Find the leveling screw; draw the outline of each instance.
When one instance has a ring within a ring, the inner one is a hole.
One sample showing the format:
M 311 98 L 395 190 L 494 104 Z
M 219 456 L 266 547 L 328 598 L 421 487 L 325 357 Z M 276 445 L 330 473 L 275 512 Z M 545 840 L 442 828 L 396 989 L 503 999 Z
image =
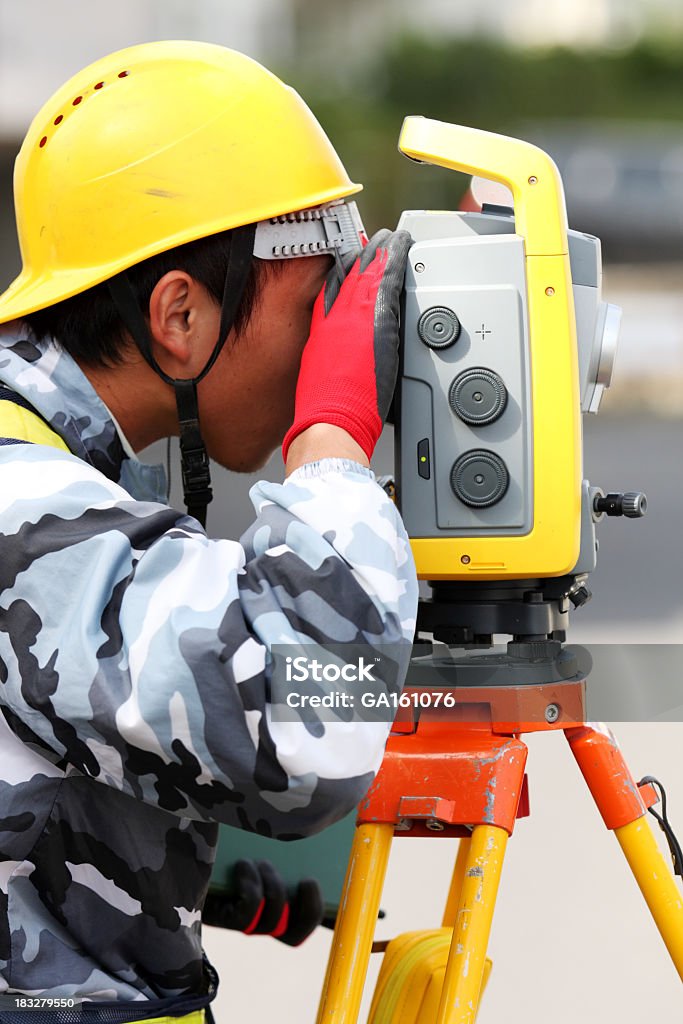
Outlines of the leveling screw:
M 557 722 L 560 716 L 561 712 L 559 705 L 552 703 L 546 707 L 545 716 L 546 721 L 550 724 Z

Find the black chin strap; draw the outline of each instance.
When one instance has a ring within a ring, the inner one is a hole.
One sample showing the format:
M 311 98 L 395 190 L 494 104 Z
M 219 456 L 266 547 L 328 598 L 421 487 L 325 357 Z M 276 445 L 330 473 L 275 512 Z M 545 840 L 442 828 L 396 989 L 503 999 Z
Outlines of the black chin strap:
M 232 230 L 221 309 L 221 317 L 218 339 L 210 356 L 200 373 L 192 379 L 174 379 L 164 372 L 154 358 L 148 327 L 126 271 L 107 281 L 110 294 L 123 323 L 150 367 L 167 383 L 174 388 L 179 424 L 181 464 L 185 504 L 189 515 L 195 517 L 205 528 L 207 507 L 212 498 L 209 457 L 201 434 L 197 396 L 197 386 L 214 365 L 228 336 L 245 289 L 252 261 L 256 224 L 250 224 Z
M 188 513 L 206 527 L 207 507 L 213 498 L 211 483 L 209 458 L 200 431 L 196 384 L 196 380 L 175 380 L 173 384 L 180 428 L 179 434 L 180 438 L 181 469 L 184 499 Z

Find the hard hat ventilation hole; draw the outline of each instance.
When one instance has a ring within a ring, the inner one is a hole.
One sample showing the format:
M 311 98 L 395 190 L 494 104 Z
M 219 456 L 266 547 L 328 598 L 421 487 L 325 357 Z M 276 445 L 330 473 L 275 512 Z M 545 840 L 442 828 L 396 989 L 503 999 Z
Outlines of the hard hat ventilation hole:
M 85 95 L 77 95 L 72 101 L 72 106 L 76 107 L 80 105 L 86 97 Z M 98 91 L 102 89 L 105 85 L 105 81 L 100 81 L 93 85 L 93 90 Z M 60 114 L 53 120 L 53 125 L 58 126 L 64 119 L 64 114 Z M 130 72 L 128 70 L 124 70 L 118 73 L 118 78 L 122 79 L 129 76 Z M 48 140 L 48 136 L 43 136 L 39 143 L 39 147 L 43 148 L 46 144 Z

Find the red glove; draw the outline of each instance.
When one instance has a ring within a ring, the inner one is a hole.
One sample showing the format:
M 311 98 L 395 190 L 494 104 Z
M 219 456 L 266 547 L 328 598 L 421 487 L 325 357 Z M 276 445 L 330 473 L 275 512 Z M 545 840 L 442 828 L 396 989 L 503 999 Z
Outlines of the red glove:
M 370 458 L 379 437 L 393 397 L 398 369 L 399 323 L 400 298 L 411 239 L 407 232 L 382 230 L 373 236 L 344 279 L 340 280 L 339 269 L 334 267 L 314 306 L 309 339 L 304 350 L 297 384 L 294 422 L 283 441 L 283 456 L 286 462 L 289 446 L 299 433 L 316 423 L 327 423 L 344 428 Z

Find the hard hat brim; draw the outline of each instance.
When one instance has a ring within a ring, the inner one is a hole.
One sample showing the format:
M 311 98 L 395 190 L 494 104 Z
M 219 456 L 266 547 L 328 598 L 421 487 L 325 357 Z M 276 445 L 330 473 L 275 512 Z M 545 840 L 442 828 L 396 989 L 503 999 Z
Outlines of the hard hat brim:
M 36 278 L 34 274 L 21 272 L 0 297 L 0 324 L 22 317 L 79 294 L 113 277 L 131 266 L 130 261 L 120 260 L 100 267 L 97 271 L 92 266 L 52 272 L 46 278 Z M 136 254 L 138 262 L 192 241 L 239 226 L 228 220 L 218 219 L 211 231 L 204 224 L 197 232 L 185 231 L 172 240 L 149 246 L 147 250 Z M 343 199 L 362 190 L 362 185 L 352 183 L 346 190 L 336 189 L 318 195 L 310 205 L 320 205 L 338 199 Z M 270 210 L 266 212 L 269 218 L 296 212 L 289 209 Z M 264 218 L 258 214 L 264 211 L 254 211 L 248 222 L 255 223 Z

